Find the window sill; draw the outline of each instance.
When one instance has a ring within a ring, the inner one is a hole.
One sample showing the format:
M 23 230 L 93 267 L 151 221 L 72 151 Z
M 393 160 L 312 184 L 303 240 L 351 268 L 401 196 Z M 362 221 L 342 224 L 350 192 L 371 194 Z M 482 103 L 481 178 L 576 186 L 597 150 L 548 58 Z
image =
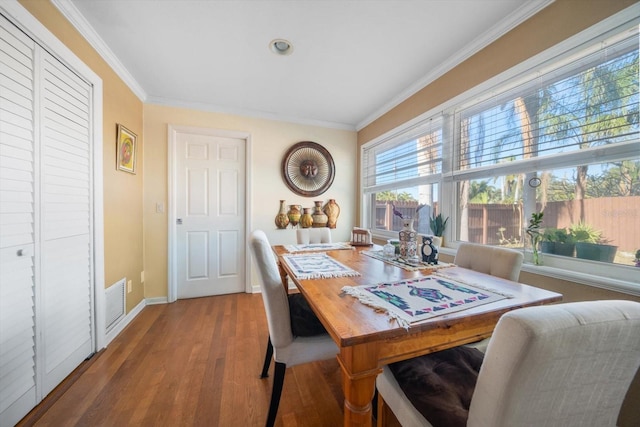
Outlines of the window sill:
M 623 266 L 611 268 L 604 267 L 600 269 L 608 271 L 602 271 L 600 275 L 591 273 L 587 273 L 550 266 L 542 265 L 537 266 L 532 264 L 527 263 L 522 265 L 522 271 L 529 273 L 573 282 L 585 285 L 623 293 L 635 296 L 640 296 L 640 284 L 632 281 L 604 276 L 602 273 L 608 273 L 612 270 L 627 269 Z M 640 268 L 636 274 L 640 275 Z M 637 267 L 628 267 L 632 269 Z
M 574 258 L 564 257 L 549 257 L 543 258 L 544 265 L 535 265 L 530 262 L 530 253 L 529 258 L 525 257 L 525 262 L 522 267 L 522 271 L 529 273 L 572 282 L 635 296 L 640 296 L 640 283 L 636 280 L 640 275 L 640 268 L 635 267 L 591 262 Z M 455 256 L 456 250 L 452 248 L 441 248 L 440 253 Z

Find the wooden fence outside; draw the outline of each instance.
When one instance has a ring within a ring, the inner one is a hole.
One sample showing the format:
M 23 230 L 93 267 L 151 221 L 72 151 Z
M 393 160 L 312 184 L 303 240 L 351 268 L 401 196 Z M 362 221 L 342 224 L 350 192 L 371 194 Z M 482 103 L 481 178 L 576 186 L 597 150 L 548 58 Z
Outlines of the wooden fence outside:
M 543 227 L 568 228 L 573 224 L 580 222 L 580 212 L 583 212 L 583 222 L 602 232 L 602 238 L 607 244 L 618 246 L 618 250 L 633 253 L 640 248 L 640 196 L 632 197 L 617 197 L 577 200 L 562 202 L 549 202 L 544 208 Z M 469 234 L 469 241 L 492 245 L 509 244 L 522 247 L 522 231 L 528 224 L 528 218 L 522 219 L 522 205 L 488 204 L 469 204 L 468 214 Z M 429 206 L 421 206 L 416 202 L 394 202 L 396 209 L 406 216 L 414 218 L 414 227 L 420 234 L 430 234 L 429 221 L 433 208 Z M 401 226 L 400 218 L 393 215 L 391 203 L 379 202 L 376 207 L 376 228 L 387 230 L 386 224 L 393 225 L 387 229 L 399 230 Z M 538 204 L 538 211 L 543 207 Z

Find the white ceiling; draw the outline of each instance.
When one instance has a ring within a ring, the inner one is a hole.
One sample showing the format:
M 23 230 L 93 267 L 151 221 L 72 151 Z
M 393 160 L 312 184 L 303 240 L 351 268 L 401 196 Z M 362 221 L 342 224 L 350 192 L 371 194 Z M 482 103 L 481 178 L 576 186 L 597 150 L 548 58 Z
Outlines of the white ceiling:
M 550 3 L 551 0 L 200 0 L 52 0 L 55 4 L 94 46 L 144 102 L 171 105 L 347 129 L 360 129 L 445 72 Z M 270 51 L 269 42 L 276 38 L 285 38 L 293 44 L 294 50 L 290 56 L 278 56 Z

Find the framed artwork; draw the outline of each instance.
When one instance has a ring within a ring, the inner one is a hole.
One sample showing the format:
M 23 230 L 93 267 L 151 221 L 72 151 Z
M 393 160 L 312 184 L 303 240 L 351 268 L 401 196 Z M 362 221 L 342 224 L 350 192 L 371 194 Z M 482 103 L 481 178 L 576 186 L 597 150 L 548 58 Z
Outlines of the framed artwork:
M 117 169 L 123 171 L 130 173 L 135 174 L 136 156 L 137 136 L 121 124 L 117 124 Z

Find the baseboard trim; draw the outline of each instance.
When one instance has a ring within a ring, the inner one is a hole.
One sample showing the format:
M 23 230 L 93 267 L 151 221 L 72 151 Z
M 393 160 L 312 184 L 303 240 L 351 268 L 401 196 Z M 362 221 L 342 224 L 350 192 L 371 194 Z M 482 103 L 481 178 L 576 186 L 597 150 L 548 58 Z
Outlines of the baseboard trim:
M 105 339 L 105 347 L 123 331 L 126 326 L 141 312 L 148 303 L 144 298 L 140 303 L 133 308 L 127 315 L 106 334 Z
M 168 302 L 168 298 L 166 297 L 156 297 L 152 298 L 148 298 L 145 300 L 147 305 L 167 304 Z

